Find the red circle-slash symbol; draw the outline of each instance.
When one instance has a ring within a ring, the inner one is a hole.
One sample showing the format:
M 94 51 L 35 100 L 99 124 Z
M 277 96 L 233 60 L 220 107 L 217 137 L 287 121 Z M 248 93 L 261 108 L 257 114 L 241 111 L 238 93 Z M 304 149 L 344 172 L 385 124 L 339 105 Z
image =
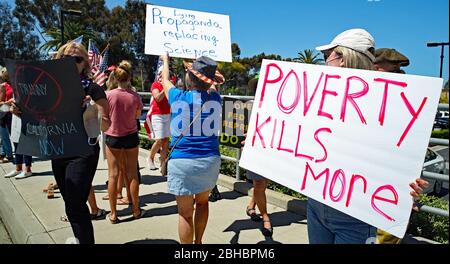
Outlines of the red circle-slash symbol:
M 16 68 L 15 77 L 15 83 L 17 88 L 18 80 L 27 80 L 26 75 L 30 75 L 37 76 L 32 82 L 28 82 L 32 84 L 31 88 L 28 93 L 22 95 L 20 89 L 16 89 L 16 96 L 19 101 L 23 96 L 23 106 L 28 110 L 34 114 L 42 116 L 51 113 L 60 105 L 62 97 L 62 90 L 61 86 L 57 80 L 50 74 L 44 70 L 38 67 L 29 65 L 21 65 Z M 54 87 L 56 94 L 56 99 L 46 107 L 42 109 L 34 109 L 30 104 L 30 100 L 33 93 L 36 87 L 39 83 L 46 83 L 48 87 Z

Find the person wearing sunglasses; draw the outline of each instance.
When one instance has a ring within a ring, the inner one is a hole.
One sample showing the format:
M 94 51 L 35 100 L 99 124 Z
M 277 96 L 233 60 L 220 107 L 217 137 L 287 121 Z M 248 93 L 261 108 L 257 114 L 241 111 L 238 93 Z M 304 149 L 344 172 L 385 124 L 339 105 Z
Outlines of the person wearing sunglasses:
M 88 197 L 91 191 L 92 183 L 97 167 L 99 157 L 100 147 L 95 138 L 86 138 L 86 141 L 91 142 L 90 146 L 93 150 L 91 155 L 83 155 L 66 158 L 54 159 L 51 161 L 53 173 L 58 186 L 65 203 L 65 210 L 73 232 L 80 244 L 93 244 L 95 241 L 90 211 L 87 205 Z M 86 103 L 93 100 L 98 111 L 101 116 L 101 121 L 98 128 L 105 132 L 110 127 L 109 112 L 109 107 L 106 95 L 102 88 L 93 82 L 90 65 L 87 52 L 84 46 L 73 42 L 69 42 L 61 47 L 56 54 L 55 59 L 70 57 L 74 59 L 80 78 L 81 86 L 85 93 L 86 97 L 85 102 L 79 102 L 83 106 L 86 113 Z

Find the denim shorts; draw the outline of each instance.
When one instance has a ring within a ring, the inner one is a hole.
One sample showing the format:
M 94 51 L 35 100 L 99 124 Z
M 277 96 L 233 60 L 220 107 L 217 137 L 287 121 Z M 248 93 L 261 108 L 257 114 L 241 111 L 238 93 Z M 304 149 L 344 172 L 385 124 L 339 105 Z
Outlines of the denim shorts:
M 184 195 L 192 195 L 204 192 L 213 189 L 217 181 L 220 168 L 221 160 L 220 156 L 209 156 L 209 157 L 181 159 L 170 159 L 168 162 L 168 192 L 177 196 Z

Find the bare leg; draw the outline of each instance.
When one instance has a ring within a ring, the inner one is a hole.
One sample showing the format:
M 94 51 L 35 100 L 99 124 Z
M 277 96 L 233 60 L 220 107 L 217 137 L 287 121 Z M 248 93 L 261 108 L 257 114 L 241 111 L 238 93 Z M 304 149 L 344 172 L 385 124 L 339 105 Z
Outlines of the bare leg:
M 195 216 L 194 220 L 195 240 L 195 244 L 202 244 L 202 238 L 208 221 L 209 211 L 209 202 L 208 200 L 210 191 L 206 191 L 195 195 Z
M 89 206 L 91 210 L 91 214 L 97 214 L 97 213 L 99 209 L 96 202 L 96 196 L 95 198 L 94 188 L 91 186 L 90 192 L 88 198 L 88 200 Z
M 121 199 L 123 198 L 122 191 L 124 183 L 124 179 L 126 176 L 124 175 L 124 171 L 121 169 L 119 169 L 119 174 L 117 184 L 117 199 Z
M 260 212 L 264 222 L 263 223 L 265 228 L 271 228 L 270 218 L 269 217 L 267 211 L 267 204 L 265 192 L 267 182 L 265 181 L 267 180 L 255 180 L 253 181 L 254 189 L 254 194 L 253 196 L 256 203 Z
M 179 220 L 178 229 L 180 241 L 181 244 L 192 244 L 193 242 L 194 231 L 193 220 L 193 213 L 194 209 L 193 202 L 193 195 L 185 195 L 183 196 L 176 196 L 176 199 L 178 208 Z
M 166 159 L 168 152 L 169 142 L 168 138 L 165 138 L 160 141 L 162 141 L 160 154 L 161 162 L 162 162 Z
M 154 159 L 157 152 L 158 152 L 162 145 L 162 140 L 160 139 L 156 139 L 150 151 L 149 157 L 150 161 L 152 161 L 154 164 Z
M 118 149 L 114 149 L 107 146 L 106 151 L 108 166 L 108 172 L 109 176 L 108 181 L 108 191 L 110 207 L 111 211 L 110 218 L 114 220 L 117 219 L 116 204 L 117 206 L 117 184 L 119 173 L 119 162 L 122 158 L 122 151 Z
M 137 147 L 132 149 L 125 149 L 124 151 L 126 162 L 125 161 L 126 169 L 126 179 L 125 181 L 129 180 L 129 192 L 127 192 L 131 194 L 131 200 L 133 209 L 133 216 L 140 216 L 141 210 L 139 207 L 139 185 L 137 173 L 137 169 L 136 164 L 137 164 L 138 154 L 139 148 Z

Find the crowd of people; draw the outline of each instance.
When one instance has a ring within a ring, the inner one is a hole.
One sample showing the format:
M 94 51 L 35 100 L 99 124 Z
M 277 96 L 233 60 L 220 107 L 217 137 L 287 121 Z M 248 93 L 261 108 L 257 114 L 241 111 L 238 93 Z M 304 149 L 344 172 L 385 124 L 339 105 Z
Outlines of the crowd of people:
M 92 220 L 104 217 L 113 224 L 121 223 L 116 210 L 117 204 L 130 204 L 132 208 L 132 218 L 139 219 L 146 213 L 139 205 L 139 192 L 140 176 L 138 163 L 140 118 L 143 105 L 131 82 L 133 69 L 129 61 L 125 61 L 108 69 L 109 78 L 104 87 L 97 85 L 92 78 L 88 53 L 83 45 L 70 41 L 59 49 L 55 59 L 70 57 L 74 59 L 86 97 L 83 103 L 83 112 L 87 138 L 93 154 L 53 159 L 51 163 L 55 181 L 48 189 L 59 188 L 65 203 L 66 220 L 70 222 L 74 235 L 80 244 L 91 244 L 95 242 Z M 148 169 L 156 170 L 155 159 L 156 153 L 160 153 L 161 167 L 167 165 L 167 192 L 175 196 L 179 215 L 178 226 L 180 242 L 184 244 L 201 244 L 208 221 L 210 192 L 215 188 L 221 163 L 218 133 L 194 132 L 195 122 L 201 127 L 213 120 L 221 120 L 221 110 L 210 106 L 215 103 L 221 105 L 221 99 L 218 89 L 225 80 L 217 69 L 217 63 L 208 57 L 203 56 L 184 64 L 183 88 L 177 88 L 176 74 L 171 73 L 168 55 L 160 56 L 162 63 L 155 81 L 151 86 L 152 101 L 148 115 L 150 122 L 146 123 L 149 135 L 154 141 L 148 160 Z M 409 65 L 409 59 L 394 49 L 376 49 L 373 37 L 364 29 L 350 29 L 336 36 L 331 43 L 317 48 L 324 55 L 325 65 L 330 66 L 402 73 L 401 67 Z M 380 243 L 399 243 L 398 239 L 388 239 L 389 234 L 357 219 L 312 199 L 308 199 L 307 216 L 309 242 L 315 244 L 365 243 L 378 235 Z M 10 138 L 11 122 L 20 122 L 20 110 L 14 102 L 13 89 L 9 82 L 7 71 L 3 68 L 1 72 L 0 107 L 6 106 L 7 110 L 2 111 L 0 128 L 2 143 L 0 162 L 15 162 L 15 170 L 8 173 L 4 177 L 26 178 L 32 175 L 31 169 L 32 157 L 25 155 L 13 155 L 12 140 L 15 150 L 20 140 Z M 267 179 L 248 170 L 247 175 L 254 183 L 253 195 L 245 211 L 251 220 L 262 222 L 262 231 L 265 236 L 271 236 L 274 232 L 268 211 L 266 195 Z M 99 139 L 101 132 L 105 135 L 105 154 L 108 166 L 108 195 L 102 199 L 109 200 L 110 214 L 97 206 L 92 182 L 96 171 L 101 149 Z M 418 197 L 427 182 L 419 178 L 411 185 L 411 196 Z M 180 105 L 186 107 L 190 111 L 180 111 Z M 127 196 L 122 196 L 122 190 L 125 185 Z M 166 170 L 162 167 L 163 176 Z

